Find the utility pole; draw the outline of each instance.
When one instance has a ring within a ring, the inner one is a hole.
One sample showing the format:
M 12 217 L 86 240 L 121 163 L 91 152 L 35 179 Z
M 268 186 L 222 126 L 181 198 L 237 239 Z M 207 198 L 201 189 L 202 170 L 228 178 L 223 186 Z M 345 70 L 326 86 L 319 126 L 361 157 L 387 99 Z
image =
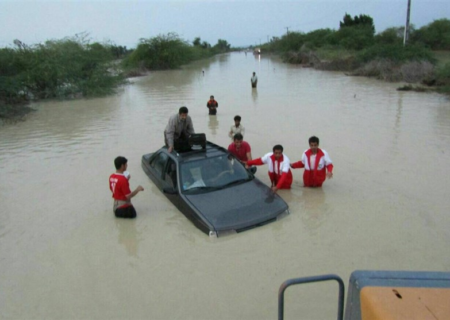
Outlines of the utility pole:
M 405 28 L 404 33 L 404 38 L 403 45 L 405 46 L 409 38 L 409 30 L 410 18 L 410 14 L 411 0 L 408 0 L 407 11 L 407 16 Z
M 289 32 L 289 27 L 285 27 L 287 30 L 287 34 L 286 32 L 287 36 Z

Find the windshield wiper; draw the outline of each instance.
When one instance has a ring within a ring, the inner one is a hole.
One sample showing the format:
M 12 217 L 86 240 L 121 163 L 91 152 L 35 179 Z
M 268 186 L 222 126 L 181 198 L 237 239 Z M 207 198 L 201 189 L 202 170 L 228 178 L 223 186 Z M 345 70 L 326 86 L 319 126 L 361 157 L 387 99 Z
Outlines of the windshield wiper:
M 241 179 L 236 180 L 228 183 L 221 186 L 219 187 L 222 188 L 229 187 L 229 186 L 238 184 L 249 181 L 253 178 L 250 177 L 249 178 Z
M 215 190 L 219 188 L 220 187 L 214 186 L 200 186 L 191 188 L 185 190 L 185 192 L 196 191 L 200 190 L 205 191 Z

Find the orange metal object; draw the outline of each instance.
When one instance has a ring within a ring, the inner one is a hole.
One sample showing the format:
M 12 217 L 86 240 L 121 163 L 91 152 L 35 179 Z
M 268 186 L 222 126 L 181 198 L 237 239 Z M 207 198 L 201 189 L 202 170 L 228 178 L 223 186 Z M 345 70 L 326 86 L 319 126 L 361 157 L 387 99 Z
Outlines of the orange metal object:
M 442 320 L 446 320 L 450 319 L 450 289 L 439 288 L 407 287 L 373 287 L 367 286 L 362 289 L 360 294 L 361 304 L 361 320 Z

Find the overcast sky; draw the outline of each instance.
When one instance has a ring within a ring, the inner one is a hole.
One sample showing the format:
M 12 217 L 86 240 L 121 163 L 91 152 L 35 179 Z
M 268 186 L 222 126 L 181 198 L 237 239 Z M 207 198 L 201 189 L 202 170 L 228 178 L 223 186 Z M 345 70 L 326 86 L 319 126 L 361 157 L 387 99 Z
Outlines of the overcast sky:
M 181 0 L 177 1 L 125 0 L 108 1 L 104 0 L 71 0 L 49 1 L 42 0 L 26 1 L 0 0 L 0 47 L 12 46 L 13 40 L 18 39 L 29 45 L 41 43 L 51 39 L 60 39 L 73 36 L 78 33 L 87 32 L 92 42 L 97 41 L 102 42 L 109 41 L 117 45 L 124 45 L 129 48 L 136 47 L 140 38 L 148 38 L 171 32 L 177 33 L 181 38 L 190 42 L 197 37 L 214 45 L 218 39 L 224 39 L 233 46 L 257 45 L 266 42 L 268 38 L 285 34 L 287 30 L 305 32 L 323 28 L 337 29 L 345 13 L 352 15 L 366 14 L 373 17 L 377 33 L 389 27 L 405 26 L 408 0 L 355 0 L 351 1 L 337 0 L 294 0 L 288 1 L 262 0 L 258 1 L 238 0 L 233 1 Z M 450 18 L 450 0 L 412 0 L 410 22 L 418 28 L 438 19 Z

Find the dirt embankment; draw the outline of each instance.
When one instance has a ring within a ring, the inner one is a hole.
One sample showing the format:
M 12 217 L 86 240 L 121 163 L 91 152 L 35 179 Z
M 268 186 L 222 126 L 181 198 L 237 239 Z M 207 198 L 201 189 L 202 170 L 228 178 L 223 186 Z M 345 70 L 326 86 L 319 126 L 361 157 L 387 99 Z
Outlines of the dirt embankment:
M 299 64 L 305 67 L 311 67 L 319 70 L 336 71 L 343 71 L 346 75 L 353 76 L 358 76 L 373 77 L 383 81 L 396 82 L 404 82 L 408 84 L 398 89 L 408 91 L 410 90 L 423 92 L 433 90 L 435 86 L 444 85 L 436 79 L 436 69 L 434 65 L 427 61 L 410 61 L 403 63 L 398 63 L 384 59 L 375 60 L 364 64 L 359 62 L 352 56 L 342 58 L 338 58 L 330 60 L 320 59 L 314 51 L 308 52 L 291 52 L 284 56 L 284 60 L 288 63 Z

